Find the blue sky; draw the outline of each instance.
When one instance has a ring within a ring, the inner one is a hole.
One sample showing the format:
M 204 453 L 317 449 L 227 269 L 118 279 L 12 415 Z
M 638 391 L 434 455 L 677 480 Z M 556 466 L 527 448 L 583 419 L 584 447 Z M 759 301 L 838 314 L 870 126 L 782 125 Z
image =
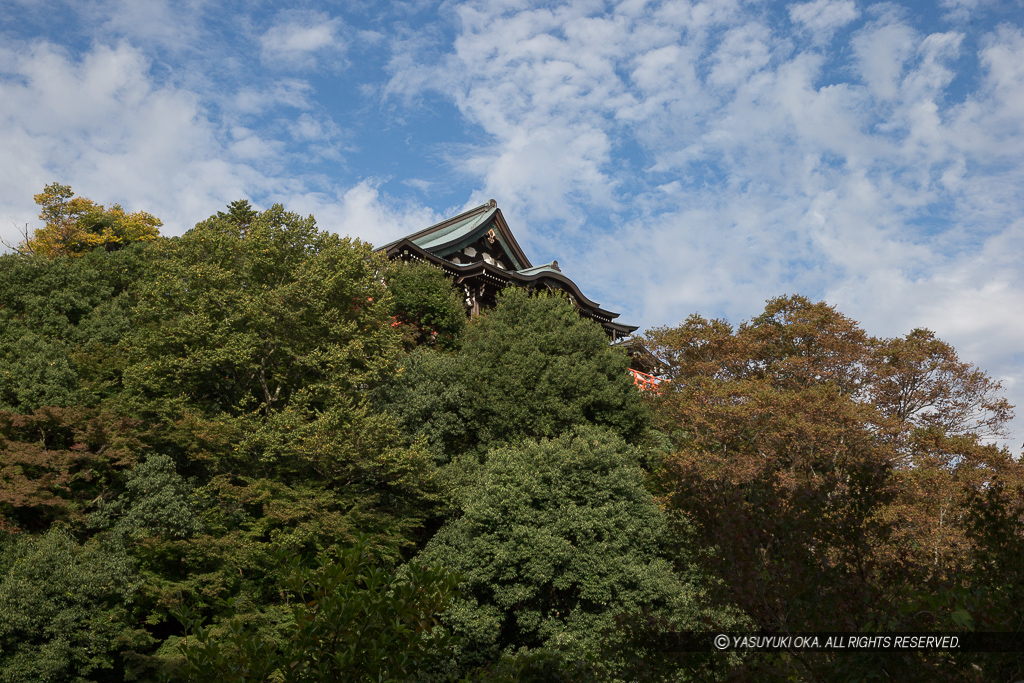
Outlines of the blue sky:
M 677 1 L 534 3 L 522 0 L 453 2 L 226 2 L 150 0 L 0 0 L 0 235 L 12 242 L 20 225 L 38 226 L 32 195 L 56 180 L 97 201 L 150 211 L 165 220 L 164 234 L 179 234 L 237 197 L 315 215 L 322 227 L 380 244 L 494 197 L 534 263 L 556 259 L 590 297 L 644 328 L 677 323 L 693 312 L 738 322 L 760 312 L 767 297 L 796 292 L 834 304 L 877 336 L 894 336 L 928 326 L 998 380 L 1024 416 L 1024 4 L 1019 0 L 943 0 L 937 3 Z M 1008 445 L 1017 453 L 1024 438 L 1024 419 L 1016 420 Z

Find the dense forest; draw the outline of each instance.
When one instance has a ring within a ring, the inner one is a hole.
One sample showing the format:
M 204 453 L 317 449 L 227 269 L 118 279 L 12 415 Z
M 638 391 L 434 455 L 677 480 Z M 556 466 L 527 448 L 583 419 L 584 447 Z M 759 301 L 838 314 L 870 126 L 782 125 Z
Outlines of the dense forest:
M 493 309 L 470 320 L 449 279 L 431 266 L 388 262 L 368 244 L 333 234 L 277 205 L 262 213 L 240 200 L 176 238 L 161 237 L 157 217 L 98 204 L 54 183 L 37 196 L 43 225 L 0 261 L 0 681 L 794 681 L 1013 681 L 1024 678 L 1024 653 L 688 652 L 672 646 L 683 634 L 727 631 L 962 632 L 1024 629 L 1024 469 L 1010 453 L 991 444 L 1012 416 L 998 384 L 926 329 L 892 339 L 873 337 L 833 307 L 794 295 L 769 300 L 762 314 L 737 326 L 697 316 L 647 333 L 643 343 L 665 366 L 659 391 L 640 392 L 627 372 L 629 357 L 564 297 L 508 288 Z

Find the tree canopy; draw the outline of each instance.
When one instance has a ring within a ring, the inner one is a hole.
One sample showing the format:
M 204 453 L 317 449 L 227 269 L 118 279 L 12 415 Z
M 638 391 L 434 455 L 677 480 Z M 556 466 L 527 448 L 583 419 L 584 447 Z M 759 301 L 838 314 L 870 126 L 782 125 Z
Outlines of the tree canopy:
M 527 440 L 490 451 L 484 464 L 458 495 L 459 515 L 440 529 L 417 558 L 417 562 L 450 566 L 463 576 L 463 591 L 446 620 L 463 639 L 462 664 L 484 664 L 501 654 L 543 649 L 566 652 L 574 659 L 588 659 L 607 676 L 613 676 L 622 663 L 600 660 L 615 615 L 642 612 L 670 617 L 693 628 L 704 615 L 718 622 L 728 621 L 701 602 L 704 589 L 697 576 L 680 577 L 664 553 L 665 518 L 644 485 L 644 474 L 638 464 L 638 454 L 613 432 L 595 426 L 580 426 L 551 439 Z
M 953 349 L 923 329 L 897 339 L 871 339 L 857 324 L 828 305 L 793 296 L 769 300 L 764 313 L 734 330 L 727 322 L 692 316 L 679 327 L 654 330 L 647 337 L 653 351 L 669 362 L 671 380 L 654 400 L 657 425 L 671 436 L 674 451 L 657 474 L 658 490 L 668 505 L 692 521 L 702 542 L 721 551 L 701 556 L 707 569 L 724 580 L 728 597 L 764 631 L 952 630 L 985 619 L 987 610 L 967 597 L 984 571 L 977 553 L 983 549 L 970 526 L 976 498 L 1001 479 L 1023 482 L 1020 463 L 982 438 L 999 432 L 1012 414 L 996 383 L 978 369 L 958 359 Z M 879 661 L 806 655 L 778 668 L 770 661 L 758 675 L 837 677 L 869 674 Z M 940 657 L 886 663 L 887 670 L 918 677 L 923 663 L 932 676 L 949 664 Z
M 397 421 L 409 439 L 422 438 L 446 459 L 463 452 L 482 453 L 492 447 L 525 438 L 554 437 L 573 427 L 588 424 L 604 425 L 632 443 L 644 437 L 648 419 L 639 394 L 626 371 L 630 359 L 610 346 L 601 326 L 580 317 L 566 297 L 511 288 L 498 295 L 496 307 L 471 321 L 456 355 L 421 348 L 406 356 L 398 372 L 379 392 L 378 401 Z
M 42 208 L 39 217 L 45 224 L 20 246 L 21 250 L 51 258 L 62 256 L 78 257 L 99 247 L 111 252 L 132 242 L 153 240 L 159 235 L 158 228 L 163 224 L 158 218 L 144 211 L 128 213 L 117 203 L 108 209 L 88 198 L 75 197 L 70 186 L 54 183 L 46 186 L 41 194 L 34 195 L 35 202 Z
M 393 325 L 401 329 L 407 350 L 422 345 L 449 350 L 456 349 L 466 325 L 465 307 L 451 280 L 439 269 L 428 264 L 396 260 L 389 264 L 385 276 L 395 312 Z

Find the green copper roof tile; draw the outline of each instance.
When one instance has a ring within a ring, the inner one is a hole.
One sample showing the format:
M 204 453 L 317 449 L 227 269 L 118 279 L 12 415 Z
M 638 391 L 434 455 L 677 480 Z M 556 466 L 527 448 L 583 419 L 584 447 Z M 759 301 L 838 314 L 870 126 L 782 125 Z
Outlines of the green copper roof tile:
M 476 216 L 472 216 L 464 220 L 415 240 L 414 243 L 421 248 L 429 250 L 434 247 L 454 241 L 465 237 L 472 233 L 475 229 L 488 220 L 495 214 L 495 208 Z
M 549 263 L 517 271 L 519 275 L 531 275 L 538 274 L 542 272 L 552 272 L 561 274 L 561 271 L 556 260 Z

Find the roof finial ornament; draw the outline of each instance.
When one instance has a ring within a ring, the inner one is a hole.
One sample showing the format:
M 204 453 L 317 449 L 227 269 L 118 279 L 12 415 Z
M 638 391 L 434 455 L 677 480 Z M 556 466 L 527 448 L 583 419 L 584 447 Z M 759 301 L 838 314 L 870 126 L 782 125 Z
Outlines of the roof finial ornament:
M 488 206 L 491 208 L 495 208 L 497 207 L 497 203 L 495 199 L 492 198 L 488 200 Z

